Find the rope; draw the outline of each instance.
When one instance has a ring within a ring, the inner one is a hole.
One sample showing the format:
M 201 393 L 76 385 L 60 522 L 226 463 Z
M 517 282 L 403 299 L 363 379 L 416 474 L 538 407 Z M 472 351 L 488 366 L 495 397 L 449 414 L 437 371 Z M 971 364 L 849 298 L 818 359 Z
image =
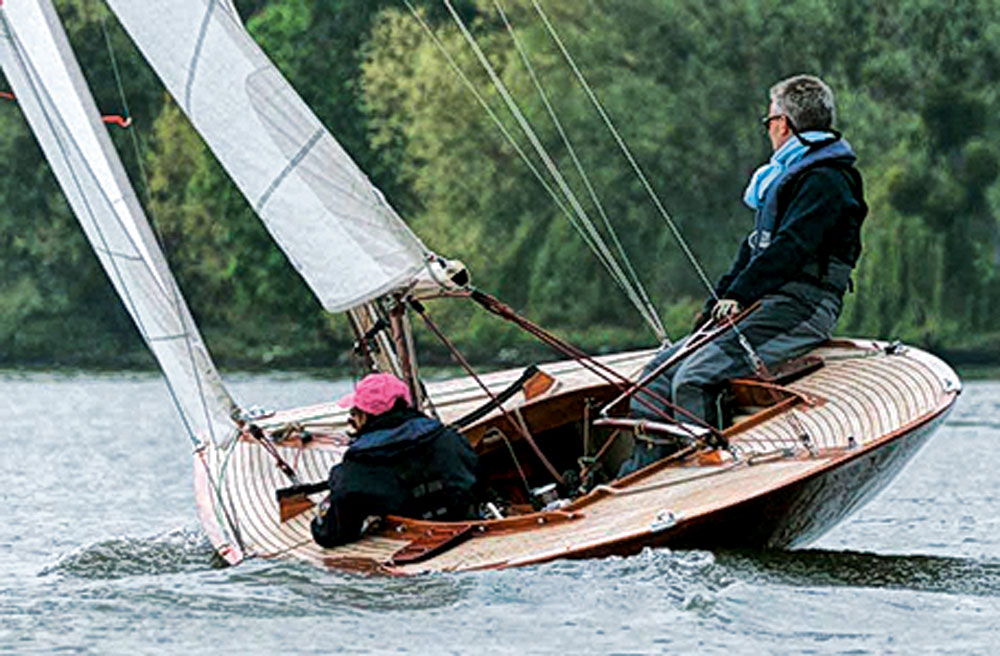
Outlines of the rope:
M 645 317 L 653 328 L 659 341 L 671 344 L 661 321 L 618 236 L 611 223 L 603 205 L 581 163 L 573 146 L 560 121 L 538 76 L 527 52 L 498 0 L 492 0 L 536 88 L 549 116 L 553 122 L 595 207 L 602 219 L 603 223 L 613 242 L 630 277 L 631 283 L 637 291 L 645 308 Z
M 257 441 L 272 458 L 279 469 L 285 476 L 289 478 L 293 485 L 298 485 L 300 482 L 296 472 L 280 455 L 275 447 L 261 429 L 255 424 L 238 420 L 238 424 L 244 435 L 251 437 Z
M 565 481 L 541 450 L 530 434 L 526 427 L 521 425 L 513 419 L 496 396 L 481 379 L 466 359 L 436 324 L 427 314 L 423 306 L 418 302 L 413 301 L 410 306 L 423 320 L 429 329 L 446 347 L 469 375 L 497 407 L 508 422 L 522 437 L 531 447 L 547 470 L 560 485 L 565 485 Z
M 504 432 L 498 430 L 497 432 L 507 447 L 516 468 L 525 488 L 525 491 L 530 499 L 531 494 L 531 488 L 529 483 L 510 440 Z
M 667 413 L 663 408 L 667 408 L 683 415 L 694 423 L 707 429 L 722 443 L 726 443 L 726 439 L 718 429 L 696 415 L 664 398 L 653 390 L 644 388 L 640 383 L 634 384 L 625 376 L 596 360 L 578 348 L 553 335 L 527 319 L 519 315 L 509 306 L 488 294 L 474 289 L 469 296 L 487 310 L 513 323 L 542 341 L 575 360 L 582 366 L 602 379 L 627 392 L 619 398 L 632 395 L 641 390 L 648 399 L 639 394 L 635 396 L 636 400 L 662 418 L 677 425 L 693 439 L 702 442 L 702 438 L 694 433 L 690 428 Z M 652 402 L 662 404 L 663 409 Z

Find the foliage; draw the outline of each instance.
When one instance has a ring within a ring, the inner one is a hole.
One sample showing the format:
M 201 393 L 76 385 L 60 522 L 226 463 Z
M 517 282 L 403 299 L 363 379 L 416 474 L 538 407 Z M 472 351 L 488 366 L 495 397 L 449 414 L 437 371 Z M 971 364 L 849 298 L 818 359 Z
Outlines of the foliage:
M 995 150 L 1000 126 L 991 110 L 1000 76 L 1000 7 L 990 0 L 958 3 L 912 0 L 887 5 L 810 0 L 793 3 L 759 2 L 706 3 L 695 0 L 546 0 L 540 2 L 710 278 L 723 272 L 752 219 L 739 200 L 748 174 L 770 154 L 756 119 L 764 112 L 770 83 L 805 70 L 821 74 L 838 93 L 839 125 L 858 151 L 871 211 L 864 230 L 865 249 L 840 324 L 840 332 L 902 338 L 941 349 L 998 343 L 1000 287 L 1000 162 Z M 432 249 L 467 262 L 476 282 L 536 321 L 594 352 L 649 344 L 651 335 L 558 206 L 457 77 L 436 46 L 401 2 L 385 0 L 236 0 L 249 30 L 318 115 Z M 343 319 L 326 316 L 103 5 L 87 0 L 62 0 L 57 5 L 99 105 L 110 113 L 123 111 L 103 35 L 106 26 L 120 67 L 140 149 L 123 130 L 112 134 L 156 226 L 171 263 L 215 354 L 226 364 L 326 363 L 344 356 L 350 337 Z M 18 112 L 5 103 L 0 119 L 0 362 L 148 362 Z M 527 0 L 501 0 L 504 8 L 626 252 L 674 338 L 685 331 L 707 292 Z M 492 0 L 453 3 L 591 218 L 602 221 Z M 440 301 L 430 309 L 467 353 L 481 360 L 518 360 L 542 355 L 521 333 L 463 302 Z M 414 3 L 449 53 L 540 171 L 545 170 L 442 3 L 426 0 Z

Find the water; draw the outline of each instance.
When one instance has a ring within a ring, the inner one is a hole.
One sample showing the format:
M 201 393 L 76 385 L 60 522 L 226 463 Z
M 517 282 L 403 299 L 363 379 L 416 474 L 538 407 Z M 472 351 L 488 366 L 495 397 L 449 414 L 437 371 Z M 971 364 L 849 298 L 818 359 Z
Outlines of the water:
M 190 449 L 158 377 L 139 375 L 64 375 L 0 373 L 0 409 L 4 416 L 0 474 L 0 654 L 47 653 L 140 654 L 151 653 L 480 653 L 919 654 L 990 654 L 1000 638 L 1000 458 L 1000 382 L 970 382 L 949 421 L 887 491 L 808 550 L 764 553 L 649 550 L 635 557 L 551 564 L 521 570 L 395 579 L 328 573 L 294 563 L 251 562 L 229 569 L 212 568 L 210 548 L 194 517 Z M 303 404 L 326 399 L 346 388 L 303 377 L 246 377 L 233 382 L 243 403 Z

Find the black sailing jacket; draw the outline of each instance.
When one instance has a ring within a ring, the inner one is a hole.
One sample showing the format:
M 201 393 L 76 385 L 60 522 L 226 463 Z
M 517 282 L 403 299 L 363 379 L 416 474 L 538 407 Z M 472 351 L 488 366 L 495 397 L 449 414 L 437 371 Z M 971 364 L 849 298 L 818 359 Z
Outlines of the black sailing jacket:
M 854 165 L 855 157 L 846 141 L 838 139 L 820 143 L 799 163 L 791 167 L 769 188 L 755 222 L 757 229 L 742 243 L 737 257 L 730 270 L 721 278 L 716 287 L 717 297 L 737 300 L 745 307 L 789 282 L 802 281 L 833 287 L 841 294 L 845 291 L 847 279 L 861 252 L 861 226 L 868 209 L 863 197 L 862 178 Z M 827 279 L 834 270 L 846 270 L 846 275 L 835 281 Z M 764 245 L 759 235 L 762 224 L 769 229 Z M 706 309 L 710 309 L 715 300 L 706 300 Z
M 330 495 L 320 506 L 320 511 L 312 523 L 312 534 L 317 543 L 327 548 L 358 539 L 366 516 L 392 514 L 423 519 L 442 520 L 459 520 L 473 517 L 478 490 L 477 457 L 467 440 L 455 430 L 414 410 L 398 409 L 370 418 L 356 440 L 347 451 L 342 462 L 332 468 L 329 477 Z

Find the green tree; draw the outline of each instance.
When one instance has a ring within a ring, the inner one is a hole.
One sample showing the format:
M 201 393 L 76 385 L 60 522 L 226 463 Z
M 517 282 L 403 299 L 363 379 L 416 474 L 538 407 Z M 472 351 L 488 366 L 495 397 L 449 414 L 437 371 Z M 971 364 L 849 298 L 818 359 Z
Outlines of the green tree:
M 942 348 L 979 344 L 1000 349 L 1000 248 L 997 121 L 991 112 L 1000 76 L 1000 7 L 990 0 L 913 0 L 887 5 L 811 0 L 793 3 L 706 3 L 693 0 L 544 0 L 543 6 L 711 279 L 723 272 L 753 219 L 739 200 L 747 177 L 770 153 L 757 121 L 766 108 L 769 84 L 804 70 L 822 75 L 838 91 L 839 125 L 858 151 L 871 211 L 864 229 L 865 249 L 840 324 L 843 333 L 902 338 Z M 247 28 L 318 115 L 431 248 L 467 261 L 476 282 L 543 324 L 595 351 L 650 344 L 650 334 L 563 213 L 463 86 L 420 26 L 397 0 L 236 0 Z M 135 126 L 110 132 L 160 234 L 169 261 L 216 355 L 223 363 L 327 362 L 345 351 L 350 337 L 343 320 L 324 313 L 102 3 L 87 0 L 61 0 L 56 3 L 98 104 L 106 113 L 125 113 L 118 85 L 121 79 Z M 14 103 L 0 110 L 0 361 L 150 361 L 89 248 Z M 687 326 L 707 292 L 578 85 L 528 0 L 501 1 L 635 268 L 676 338 Z M 466 0 L 455 5 L 600 231 L 601 222 L 492 0 Z M 524 358 L 528 338 L 496 319 L 450 300 L 432 308 L 468 352 L 481 359 Z M 441 2 L 423 0 L 413 3 L 540 171 L 544 170 Z M 121 77 L 115 76 L 104 33 L 111 42 Z

